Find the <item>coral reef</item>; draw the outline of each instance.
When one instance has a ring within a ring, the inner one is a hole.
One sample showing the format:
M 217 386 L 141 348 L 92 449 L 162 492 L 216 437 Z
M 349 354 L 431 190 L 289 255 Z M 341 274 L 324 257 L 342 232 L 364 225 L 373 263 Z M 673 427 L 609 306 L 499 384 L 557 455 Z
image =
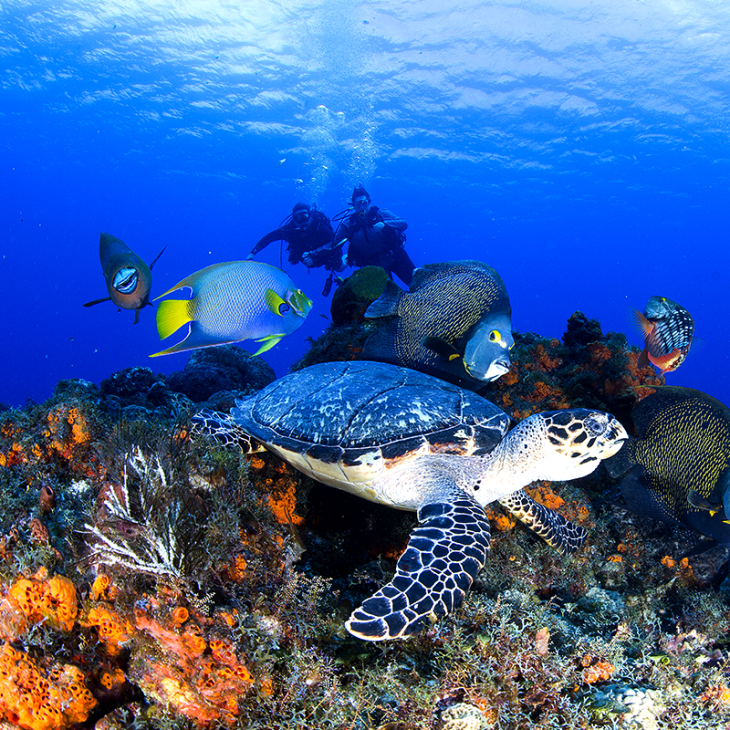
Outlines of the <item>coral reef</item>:
M 264 382 L 267 373 L 243 377 L 238 365 L 257 359 L 228 353 L 214 366 L 237 371 L 178 393 L 175 381 L 140 367 L 114 374 L 99 387 L 84 381 L 62 381 L 48 402 L 0 414 L 0 725 L 30 730 L 75 729 L 311 728 L 405 730 L 476 728 L 519 730 L 536 727 L 727 730 L 730 725 L 728 662 L 730 623 L 727 548 L 693 554 L 697 536 L 630 514 L 604 469 L 571 484 L 533 483 L 529 494 L 587 528 L 587 544 L 573 556 L 561 556 L 493 507 L 492 553 L 460 610 L 422 635 L 403 642 L 368 644 L 349 637 L 342 624 L 354 606 L 389 578 L 416 518 L 316 484 L 268 453 L 246 457 L 191 440 L 186 427 L 195 399 L 204 397 L 217 408 L 230 406 L 233 394 Z M 658 383 L 652 370 L 637 368 L 637 353 L 620 334 L 603 334 L 597 322 L 575 312 L 561 341 L 518 332 L 511 372 L 482 391 L 518 420 L 533 412 L 567 405 L 605 408 L 627 420 L 638 389 Z M 305 357 L 305 361 L 355 358 L 366 327 L 361 321 L 369 294 L 366 286 Z M 192 372 L 211 362 L 201 356 Z

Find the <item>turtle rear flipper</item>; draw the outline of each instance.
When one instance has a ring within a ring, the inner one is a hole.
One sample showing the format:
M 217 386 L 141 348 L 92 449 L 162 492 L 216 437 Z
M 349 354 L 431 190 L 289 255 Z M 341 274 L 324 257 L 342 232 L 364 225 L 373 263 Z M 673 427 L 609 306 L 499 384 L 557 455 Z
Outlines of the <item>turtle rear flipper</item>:
M 462 493 L 453 501 L 442 501 L 427 503 L 418 510 L 419 525 L 411 535 L 407 548 L 398 561 L 394 578 L 352 613 L 346 624 L 347 631 L 361 639 L 374 641 L 406 637 L 422 630 L 460 605 L 475 576 L 485 564 L 489 552 L 490 538 L 490 527 L 483 508 L 466 494 Z
M 540 504 L 534 500 L 522 490 L 519 490 L 499 500 L 500 504 L 517 519 L 527 526 L 552 547 L 564 554 L 574 552 L 582 546 L 587 536 L 585 529 L 568 520 L 558 513 Z
M 206 410 L 202 410 L 193 415 L 191 422 L 191 430 L 194 435 L 202 436 L 213 441 L 218 445 L 224 447 L 238 446 L 244 454 L 249 454 L 263 451 L 264 447 L 237 424 L 229 414 Z

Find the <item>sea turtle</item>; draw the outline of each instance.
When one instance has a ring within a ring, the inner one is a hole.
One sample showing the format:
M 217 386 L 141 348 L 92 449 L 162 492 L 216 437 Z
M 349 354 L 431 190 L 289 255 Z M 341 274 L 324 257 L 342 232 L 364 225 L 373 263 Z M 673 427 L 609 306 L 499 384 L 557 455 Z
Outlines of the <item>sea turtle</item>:
M 351 634 L 367 641 L 400 638 L 416 633 L 460 604 L 473 579 L 486 562 L 490 544 L 490 526 L 483 507 L 495 500 L 561 552 L 576 550 L 585 539 L 585 530 L 532 500 L 521 488 L 538 479 L 569 480 L 592 473 L 600 461 L 616 453 L 628 436 L 621 424 L 608 413 L 583 409 L 561 410 L 532 415 L 509 430 L 511 419 L 495 405 L 479 395 L 426 374 L 390 364 L 368 361 L 319 363 L 288 375 L 237 403 L 229 416 L 204 411 L 194 416 L 195 430 L 226 444 L 236 443 L 248 453 L 266 448 L 317 481 L 399 509 L 417 511 L 419 523 L 397 563 L 395 578 L 354 611 L 345 625 Z

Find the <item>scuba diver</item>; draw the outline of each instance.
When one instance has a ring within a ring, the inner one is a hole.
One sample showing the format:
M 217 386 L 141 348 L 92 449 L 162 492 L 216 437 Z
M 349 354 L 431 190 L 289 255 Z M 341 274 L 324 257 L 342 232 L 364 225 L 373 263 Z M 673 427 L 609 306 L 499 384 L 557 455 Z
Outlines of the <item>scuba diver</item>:
M 274 240 L 282 240 L 287 242 L 288 260 L 293 265 L 300 262 L 309 268 L 324 266 L 331 271 L 340 271 L 344 268 L 341 246 L 333 245 L 334 233 L 329 218 L 315 207 L 304 203 L 296 203 L 293 208 L 291 216 L 287 217 L 278 228 L 264 235 L 256 244 L 245 260 L 250 260 Z
M 410 285 L 415 267 L 404 247 L 407 222 L 387 210 L 370 205 L 370 195 L 364 187 L 358 186 L 353 191 L 351 198 L 354 211 L 342 220 L 335 235 L 335 246 L 342 246 L 347 238 L 349 244 L 346 260 L 347 264 L 357 268 L 371 265 L 383 267 L 391 277 L 396 274 L 406 285 Z

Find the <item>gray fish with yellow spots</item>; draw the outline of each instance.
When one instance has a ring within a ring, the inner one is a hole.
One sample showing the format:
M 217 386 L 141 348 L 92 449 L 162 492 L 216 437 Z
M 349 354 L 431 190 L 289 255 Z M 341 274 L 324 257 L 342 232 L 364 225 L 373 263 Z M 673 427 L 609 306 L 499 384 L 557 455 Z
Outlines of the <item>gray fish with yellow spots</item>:
M 405 292 L 392 281 L 388 281 L 385 292 L 367 308 L 365 317 L 384 321 L 367 339 L 362 356 L 366 359 L 380 360 L 428 373 L 475 390 L 486 382 L 496 380 L 510 369 L 509 351 L 513 345 L 510 302 L 502 279 L 494 269 L 479 261 L 464 260 L 425 265 L 415 271 L 409 292 Z
M 634 407 L 632 415 L 638 438 L 631 437 L 618 454 L 605 462 L 608 472 L 615 477 L 625 474 L 621 483 L 621 489 L 629 507 L 636 512 L 672 525 L 685 525 L 721 544 L 730 543 L 730 525 L 726 522 L 730 511 L 730 409 L 716 399 L 698 390 L 673 386 L 659 386 L 655 392 L 639 401 Z

